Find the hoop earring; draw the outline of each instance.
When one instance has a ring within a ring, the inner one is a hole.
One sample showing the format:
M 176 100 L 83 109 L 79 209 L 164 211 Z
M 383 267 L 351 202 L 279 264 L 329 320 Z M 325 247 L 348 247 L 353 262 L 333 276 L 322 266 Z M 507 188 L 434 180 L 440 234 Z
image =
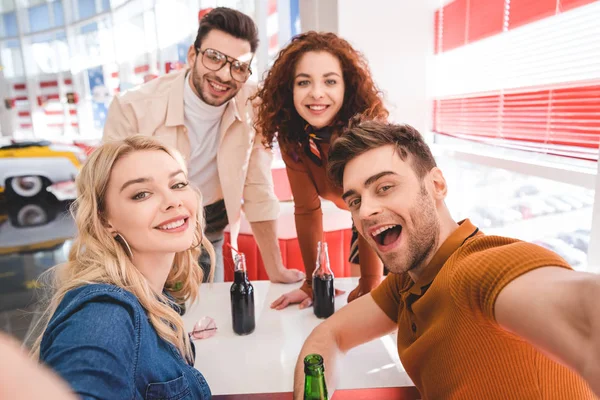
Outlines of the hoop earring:
M 197 220 L 196 229 L 200 231 L 200 241 L 199 239 L 198 244 L 195 245 L 194 246 L 192 242 L 192 246 L 187 250 L 192 250 L 201 246 L 203 238 L 203 231 L 199 229 L 199 223 Z
M 131 249 L 128 243 L 124 237 L 120 233 L 116 233 L 114 237 L 117 242 L 120 243 L 130 260 L 133 260 L 133 254 Z

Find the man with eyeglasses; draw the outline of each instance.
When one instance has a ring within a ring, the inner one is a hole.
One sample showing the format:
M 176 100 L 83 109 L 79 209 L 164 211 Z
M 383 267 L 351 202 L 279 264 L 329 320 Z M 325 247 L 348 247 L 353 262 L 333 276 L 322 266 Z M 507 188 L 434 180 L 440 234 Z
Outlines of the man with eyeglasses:
M 265 267 L 271 281 L 289 283 L 296 282 L 304 278 L 302 271 L 286 269 L 283 264 L 277 238 L 275 221 L 279 212 L 279 204 L 274 192 L 271 171 L 272 152 L 263 146 L 261 134 L 252 129 L 253 105 L 248 99 L 256 92 L 256 85 L 247 81 L 251 74 L 251 63 L 258 44 L 258 30 L 251 18 L 236 10 L 219 6 L 202 17 L 195 42 L 188 50 L 188 69 L 163 76 L 116 97 L 111 104 L 104 129 L 104 140 L 112 140 L 139 133 L 155 137 L 180 151 L 187 161 L 189 180 L 202 191 L 206 222 L 205 233 L 214 246 L 217 256 L 214 282 L 224 281 L 222 250 L 225 227 L 229 224 L 232 247 L 236 247 L 242 208 L 250 224 L 263 259 Z M 209 265 L 208 254 L 204 251 L 200 261 L 205 271 Z

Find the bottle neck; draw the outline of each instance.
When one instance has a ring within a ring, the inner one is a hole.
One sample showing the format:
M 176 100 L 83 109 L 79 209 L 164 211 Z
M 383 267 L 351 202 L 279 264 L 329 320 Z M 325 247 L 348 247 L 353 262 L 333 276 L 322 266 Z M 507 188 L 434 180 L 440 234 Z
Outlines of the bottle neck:
M 327 400 L 328 398 L 327 390 L 324 377 L 321 369 L 321 374 L 315 376 L 307 374 L 305 377 L 304 398 L 306 400 Z
M 317 257 L 317 263 L 314 274 L 319 276 L 324 275 L 329 275 L 333 276 L 333 273 L 331 269 L 329 260 L 327 243 L 323 242 L 319 242 L 318 252 Z
M 234 272 L 235 280 L 237 283 L 239 278 L 240 279 L 242 283 L 243 281 L 247 280 L 245 255 L 242 253 L 240 253 L 235 256 Z
M 247 275 L 245 270 L 240 270 L 235 270 L 234 273 L 234 282 L 237 283 L 243 283 L 247 281 Z
M 311 366 L 305 366 L 304 370 L 305 374 L 310 376 L 313 377 L 324 377 L 324 367 L 321 363 L 321 365 Z

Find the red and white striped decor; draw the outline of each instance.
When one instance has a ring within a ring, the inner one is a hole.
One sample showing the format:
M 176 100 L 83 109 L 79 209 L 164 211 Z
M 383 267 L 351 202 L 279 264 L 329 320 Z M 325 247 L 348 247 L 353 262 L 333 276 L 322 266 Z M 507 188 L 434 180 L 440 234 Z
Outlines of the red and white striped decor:
M 109 72 L 105 77 L 106 85 L 113 95 L 120 93 L 120 84 L 119 67 L 117 64 L 113 64 L 107 67 Z
M 279 16 L 277 6 L 277 0 L 268 0 L 267 17 L 267 26 L 268 48 L 268 54 L 270 58 L 274 56 L 280 49 L 279 36 Z
M 12 99 L 14 99 L 14 103 L 17 113 L 17 126 L 18 131 L 31 132 L 33 127 L 31 115 L 31 107 L 29 101 L 27 90 L 27 84 L 22 81 L 16 81 L 12 83 Z
M 587 159 L 597 160 L 600 141 L 600 22 L 600 0 L 455 0 L 437 11 L 435 15 L 436 40 L 435 45 L 433 93 L 434 99 L 434 132 L 461 138 L 487 142 L 497 145 Z
M 56 135 L 75 134 L 79 134 L 79 122 L 77 110 L 77 103 L 69 103 L 67 100 L 70 94 L 75 94 L 72 98 L 77 98 L 76 94 L 73 83 L 73 79 L 71 75 L 51 75 L 40 79 L 37 99 L 40 112 L 36 115 L 36 127 L 43 128 L 43 136 L 47 135 L 51 136 Z
M 63 80 L 63 87 L 65 102 L 64 101 L 65 114 L 64 112 L 65 119 L 65 123 L 64 125 L 65 131 L 69 131 L 74 134 L 79 134 L 78 100 L 78 96 L 73 84 L 73 78 L 70 76 L 65 76 Z M 69 102 L 68 98 L 70 93 L 75 95 L 72 96 L 74 102 Z

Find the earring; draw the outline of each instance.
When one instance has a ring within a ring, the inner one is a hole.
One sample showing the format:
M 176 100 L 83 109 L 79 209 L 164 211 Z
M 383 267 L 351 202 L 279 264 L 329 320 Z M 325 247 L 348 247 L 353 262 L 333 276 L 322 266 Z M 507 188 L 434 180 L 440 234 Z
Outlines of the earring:
M 131 260 L 133 259 L 133 254 L 131 249 L 128 243 L 124 237 L 120 233 L 116 233 L 114 237 L 117 242 L 119 242 L 124 249 L 126 253 Z

